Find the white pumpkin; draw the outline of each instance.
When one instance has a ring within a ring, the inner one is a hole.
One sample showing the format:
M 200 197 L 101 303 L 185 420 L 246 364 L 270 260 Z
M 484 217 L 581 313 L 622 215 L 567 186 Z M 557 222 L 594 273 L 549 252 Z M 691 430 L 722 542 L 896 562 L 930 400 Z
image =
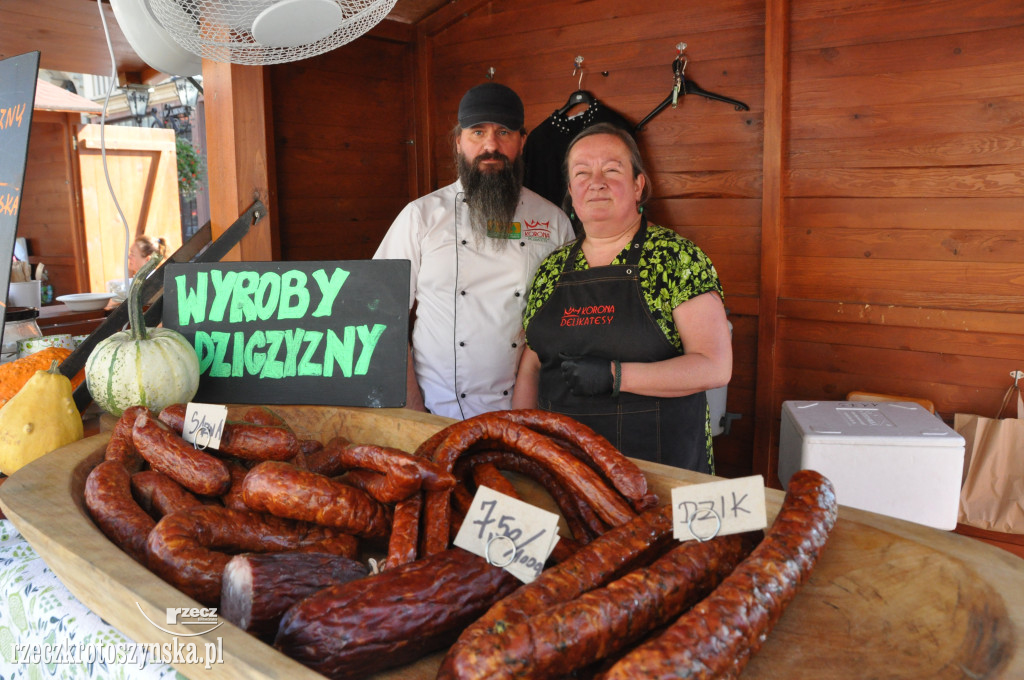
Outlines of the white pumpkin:
M 188 402 L 195 396 L 199 385 L 199 365 L 197 355 L 188 340 L 175 330 L 160 327 L 146 328 L 143 314 L 141 294 L 142 285 L 148 275 L 158 265 L 159 255 L 153 255 L 134 277 L 128 294 L 129 329 L 116 333 L 97 344 L 86 362 L 85 370 L 87 385 L 93 400 L 106 411 L 119 417 L 125 409 L 134 405 L 142 405 L 153 411 L 158 411 L 171 404 Z

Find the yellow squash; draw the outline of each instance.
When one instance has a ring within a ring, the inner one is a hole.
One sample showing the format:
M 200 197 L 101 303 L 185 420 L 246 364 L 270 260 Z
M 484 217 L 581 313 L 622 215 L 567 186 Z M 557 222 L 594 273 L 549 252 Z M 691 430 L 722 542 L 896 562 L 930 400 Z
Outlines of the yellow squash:
M 73 399 L 71 381 L 57 370 L 59 365 L 54 359 L 49 370 L 38 370 L 24 385 L 0 410 L 0 472 L 9 476 L 28 463 L 53 450 L 82 439 L 84 433 L 82 420 Z

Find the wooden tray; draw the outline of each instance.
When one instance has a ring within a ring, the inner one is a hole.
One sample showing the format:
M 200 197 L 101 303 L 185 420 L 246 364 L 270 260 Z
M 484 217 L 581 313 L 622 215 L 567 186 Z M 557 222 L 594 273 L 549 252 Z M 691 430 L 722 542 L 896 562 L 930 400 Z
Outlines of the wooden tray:
M 1024 678 L 1024 561 L 1004 550 L 958 535 L 845 507 L 819 565 L 741 676 L 745 680 L 772 678 L 854 680 L 870 677 L 904 679 Z M 172 643 L 172 637 L 148 623 L 139 610 L 155 621 L 164 621 L 166 608 L 199 606 L 122 553 L 97 530 L 83 507 L 82 492 L 88 471 L 100 461 L 109 434 L 100 434 L 60 449 L 23 468 L 0 487 L 0 507 L 68 588 L 86 605 L 133 640 L 144 643 Z M 409 411 L 300 406 L 276 407 L 297 430 L 326 437 L 341 434 L 355 440 L 409 449 L 452 421 Z M 206 669 L 202 665 L 174 664 L 179 671 L 192 678 L 309 678 L 322 677 L 226 622 L 198 639 L 205 643 L 221 638 L 225 664 Z M 653 489 L 666 501 L 672 486 L 710 480 L 707 476 L 641 461 Z M 380 674 L 376 678 L 433 679 L 441 654 L 435 654 L 407 667 Z M 768 517 L 773 519 L 784 494 L 768 488 Z M 523 485 L 524 494 L 537 503 L 552 507 L 533 486 Z M 182 626 L 164 626 L 182 635 L 193 632 Z

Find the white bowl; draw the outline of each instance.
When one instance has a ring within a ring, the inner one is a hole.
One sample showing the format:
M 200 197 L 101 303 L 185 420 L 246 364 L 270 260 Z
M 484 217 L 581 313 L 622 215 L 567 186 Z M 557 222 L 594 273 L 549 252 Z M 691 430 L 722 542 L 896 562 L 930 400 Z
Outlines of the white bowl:
M 65 304 L 73 311 L 86 311 L 102 309 L 114 295 L 111 293 L 81 293 L 58 296 L 56 300 Z

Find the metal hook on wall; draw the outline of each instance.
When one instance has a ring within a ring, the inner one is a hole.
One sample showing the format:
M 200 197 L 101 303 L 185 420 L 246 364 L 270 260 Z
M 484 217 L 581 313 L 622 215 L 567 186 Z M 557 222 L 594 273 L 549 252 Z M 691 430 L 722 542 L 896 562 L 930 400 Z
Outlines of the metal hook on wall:
M 582 80 L 583 74 L 582 63 L 584 59 L 582 55 L 577 55 L 574 60 L 574 66 L 573 75 L 576 75 L 577 71 L 579 71 L 578 91 L 582 89 Z
M 493 66 L 488 68 L 487 72 L 486 77 L 488 80 L 492 80 L 494 77 L 495 73 L 495 69 Z

